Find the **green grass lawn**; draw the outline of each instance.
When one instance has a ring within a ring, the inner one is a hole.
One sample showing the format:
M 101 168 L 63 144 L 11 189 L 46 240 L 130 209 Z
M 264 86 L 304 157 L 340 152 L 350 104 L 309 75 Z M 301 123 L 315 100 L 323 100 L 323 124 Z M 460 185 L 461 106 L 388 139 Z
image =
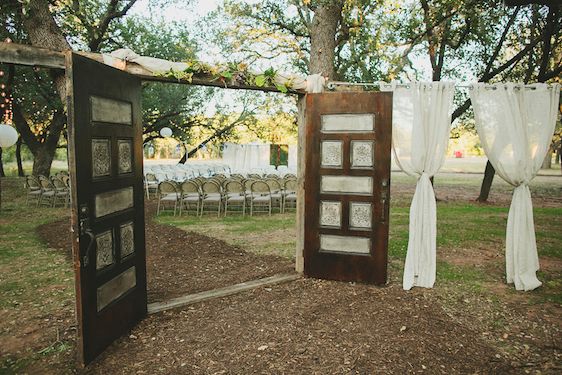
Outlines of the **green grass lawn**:
M 470 249 L 487 248 L 493 249 L 493 253 L 501 256 L 496 264 L 503 261 L 508 207 L 501 207 L 462 202 L 437 202 L 437 237 L 438 257 L 437 282 L 450 282 L 471 289 L 488 282 L 503 280 L 503 274 L 486 272 L 484 260 L 478 265 L 478 258 L 474 258 L 475 264 L 468 265 L 450 264 L 445 255 L 456 249 L 465 249 L 469 251 L 458 253 L 459 257 L 478 254 Z M 294 259 L 296 241 L 295 237 L 296 221 L 294 213 L 248 216 L 242 217 L 241 215 L 218 218 L 212 214 L 200 218 L 193 216 L 173 216 L 169 214 L 162 214 L 157 218 L 157 222 L 176 226 L 184 230 L 192 231 L 222 239 L 228 243 L 258 254 L 274 254 Z M 562 216 L 562 208 L 546 208 L 534 208 L 534 215 L 539 256 L 544 256 L 562 261 L 562 231 L 559 230 Z M 399 282 L 408 244 L 409 207 L 407 199 L 401 199 L 391 205 L 389 244 L 389 257 L 395 281 Z M 562 292 L 557 281 L 561 275 L 542 272 L 542 276 L 546 281 L 544 288 L 534 292 L 533 296 L 562 303 Z
M 20 369 L 32 362 L 55 361 L 57 357 L 72 358 L 73 346 L 69 341 L 64 339 L 62 333 L 74 324 L 72 312 L 74 308 L 74 276 L 71 262 L 60 251 L 47 248 L 39 239 L 36 233 L 36 227 L 69 216 L 68 208 L 44 208 L 26 207 L 21 192 L 22 180 L 6 179 L 2 181 L 2 211 L 0 211 L 0 317 L 0 342 L 16 337 L 21 337 L 23 332 L 29 335 L 41 330 L 43 335 L 30 345 L 23 345 L 20 349 L 21 353 L 16 356 L 4 354 L 0 343 L 0 373 L 19 373 Z M 15 340 L 10 344 L 18 348 L 20 344 Z M 68 363 L 70 369 L 74 363 Z

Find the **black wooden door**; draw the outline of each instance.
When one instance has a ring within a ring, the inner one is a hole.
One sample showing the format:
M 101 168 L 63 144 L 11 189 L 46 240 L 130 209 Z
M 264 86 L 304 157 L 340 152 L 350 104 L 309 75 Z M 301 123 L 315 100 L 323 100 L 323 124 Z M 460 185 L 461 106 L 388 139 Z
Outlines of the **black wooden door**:
M 137 77 L 74 53 L 68 53 L 66 59 L 69 150 L 69 165 L 71 176 L 72 202 L 73 257 L 75 270 L 76 310 L 78 329 L 78 354 L 80 363 L 88 364 L 110 344 L 127 331 L 146 315 L 147 309 L 143 184 L 142 177 L 142 127 L 140 103 L 141 83 Z
M 320 94 L 308 94 L 306 100 L 306 144 L 304 275 L 326 279 L 384 284 L 387 279 L 388 224 L 390 180 L 392 93 L 324 93 Z

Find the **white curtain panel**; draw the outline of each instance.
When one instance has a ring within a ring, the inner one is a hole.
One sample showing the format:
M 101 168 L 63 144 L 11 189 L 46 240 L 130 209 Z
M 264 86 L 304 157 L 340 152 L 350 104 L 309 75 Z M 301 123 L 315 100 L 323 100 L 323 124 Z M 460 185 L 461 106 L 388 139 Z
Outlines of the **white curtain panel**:
M 393 82 L 389 84 L 380 84 L 381 91 L 393 91 L 393 132 L 392 137 L 393 149 L 398 166 L 406 173 L 418 179 L 415 192 L 410 209 L 409 239 L 403 279 L 403 289 L 408 290 L 415 286 L 430 288 L 434 286 L 436 271 L 436 201 L 430 178 L 436 174 L 444 162 L 449 137 L 454 90 L 454 84 L 449 82 L 413 82 L 405 86 Z
M 266 168 L 270 165 L 270 144 L 259 144 L 261 145 L 257 145 L 258 153 L 257 167 Z
M 236 145 L 232 143 L 226 142 L 223 146 L 222 156 L 223 162 L 230 166 L 232 168 L 234 167 L 236 150 Z
M 289 145 L 288 148 L 288 168 L 292 170 L 296 170 L 298 161 L 298 149 L 297 145 Z
M 506 278 L 508 283 L 514 283 L 517 290 L 532 290 L 542 285 L 536 276 L 539 266 L 535 235 L 531 196 L 528 185 L 540 168 L 552 139 L 558 112 L 560 85 L 535 84 L 525 87 L 511 83 L 493 85 L 475 84 L 470 91 L 470 95 L 475 115 L 477 131 L 486 155 L 500 177 L 515 187 L 508 216 L 506 235 Z

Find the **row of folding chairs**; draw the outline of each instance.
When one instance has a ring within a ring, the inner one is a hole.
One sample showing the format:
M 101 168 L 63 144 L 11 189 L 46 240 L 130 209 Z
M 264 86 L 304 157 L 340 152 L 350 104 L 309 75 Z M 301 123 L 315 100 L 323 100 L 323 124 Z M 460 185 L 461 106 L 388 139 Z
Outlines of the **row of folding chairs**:
M 174 181 L 163 181 L 158 184 L 157 193 L 158 204 L 157 209 L 157 215 L 167 207 L 174 212 L 174 216 L 179 210 L 179 214 L 193 210 L 197 216 L 202 216 L 206 209 L 210 211 L 216 211 L 218 218 L 222 213 L 225 217 L 230 212 L 238 212 L 245 216 L 248 210 L 251 217 L 254 213 L 263 212 L 271 215 L 274 209 L 282 213 L 289 209 L 296 208 L 296 198 L 297 182 L 295 178 L 290 178 L 285 180 L 273 179 L 251 179 L 221 178 L 220 176 L 209 179 L 198 178 L 178 183 Z
M 230 168 L 226 165 L 216 165 L 204 164 L 192 165 L 179 164 L 175 165 L 154 165 L 150 166 L 146 165 L 144 167 L 144 174 L 150 173 L 156 175 L 160 181 L 167 180 L 171 180 L 182 181 L 188 178 L 191 178 L 199 176 L 203 176 L 208 177 L 218 173 L 230 173 Z
M 56 175 L 49 177 L 51 178 L 42 175 L 34 176 L 26 176 L 24 186 L 26 190 L 26 206 L 33 202 L 38 207 L 44 205 L 54 207 L 59 203 L 66 207 L 68 207 L 70 203 L 70 179 L 67 173 L 57 173 Z
M 181 184 L 183 181 L 190 180 L 198 181 L 200 183 L 210 179 L 215 179 L 222 181 L 229 179 L 243 180 L 250 179 L 277 179 L 283 187 L 283 181 L 290 179 L 296 179 L 296 175 L 289 173 L 282 176 L 275 174 L 269 174 L 263 175 L 255 173 L 251 173 L 247 175 L 237 174 L 230 174 L 230 175 L 219 173 L 212 175 L 214 176 L 208 177 L 200 176 L 188 178 L 167 178 L 167 176 L 161 176 L 151 173 L 147 173 L 144 177 L 144 185 L 147 198 L 150 199 L 151 195 L 156 195 L 159 183 L 163 181 L 174 181 Z

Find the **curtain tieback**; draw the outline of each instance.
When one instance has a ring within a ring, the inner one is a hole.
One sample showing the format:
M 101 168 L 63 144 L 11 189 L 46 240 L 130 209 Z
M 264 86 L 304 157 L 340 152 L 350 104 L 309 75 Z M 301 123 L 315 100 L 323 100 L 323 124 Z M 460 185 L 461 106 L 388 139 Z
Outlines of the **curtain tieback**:
M 426 179 L 426 180 L 430 181 L 431 176 L 425 172 L 423 172 L 420 176 L 419 174 L 418 180 Z

